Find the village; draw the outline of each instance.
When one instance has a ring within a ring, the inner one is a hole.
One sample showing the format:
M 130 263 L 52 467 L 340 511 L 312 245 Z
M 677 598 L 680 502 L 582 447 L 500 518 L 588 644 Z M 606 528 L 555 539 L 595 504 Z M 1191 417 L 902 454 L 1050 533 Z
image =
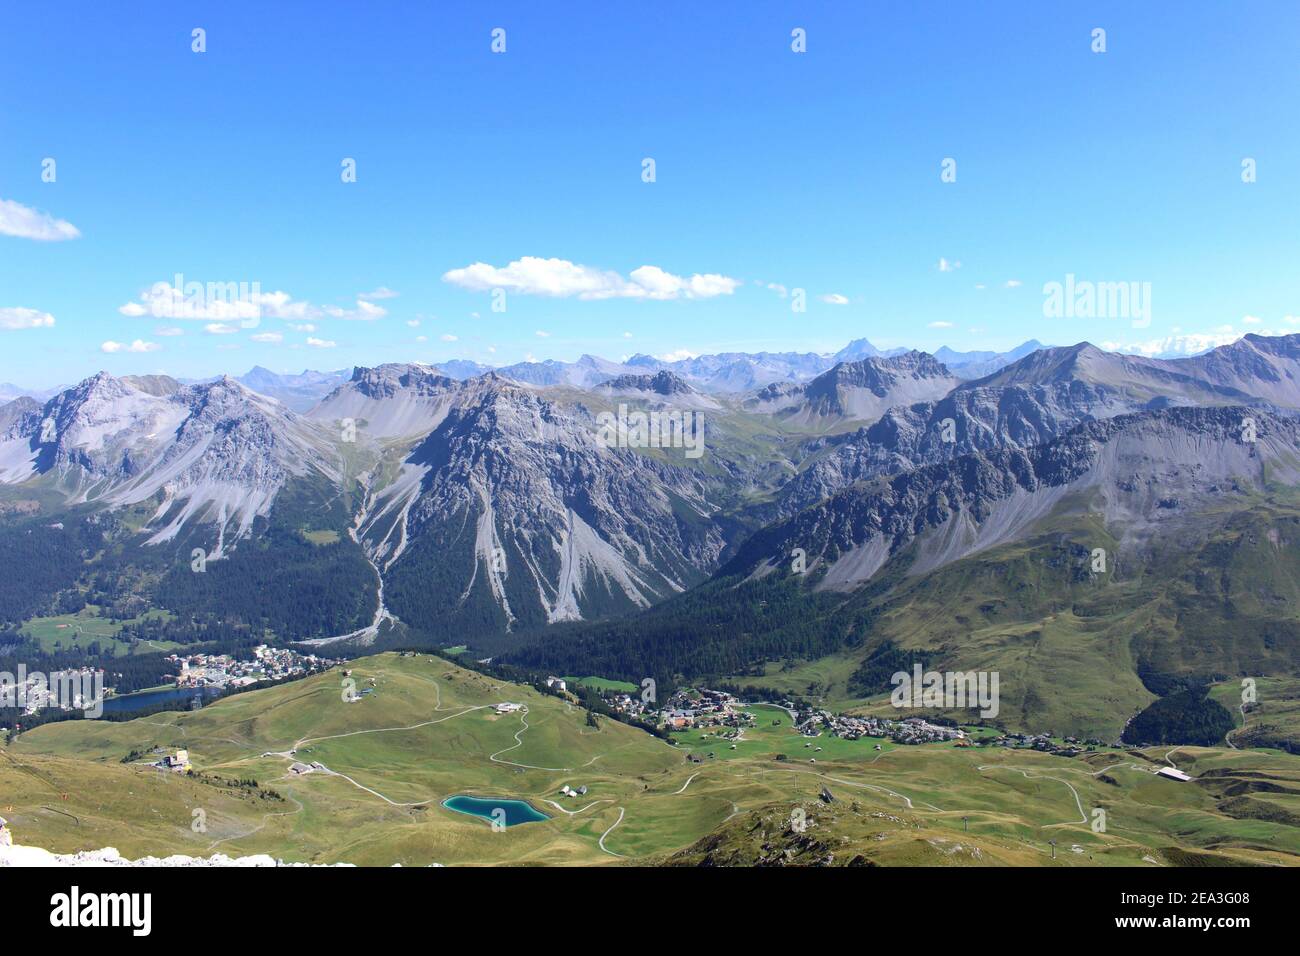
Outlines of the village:
M 1033 750 L 1066 757 L 1108 745 L 1099 739 L 1059 738 L 1053 733 L 975 733 L 954 724 L 916 716 L 897 719 L 868 715 L 853 715 L 817 708 L 789 699 L 760 704 L 783 710 L 790 715 L 796 733 L 811 738 L 825 735 L 850 740 L 872 738 L 906 746 L 949 742 L 958 747 L 995 747 Z M 630 693 L 608 692 L 601 696 L 616 713 L 648 721 L 665 730 L 674 731 L 708 728 L 722 728 L 712 735 L 727 741 L 743 740 L 744 729 L 755 725 L 756 719 L 750 709 L 756 705 L 727 692 L 707 689 L 678 690 L 661 706 Z
M 65 712 L 94 710 L 97 704 L 102 708 L 105 691 L 103 687 L 103 670 L 87 667 L 59 671 L 48 675 L 38 672 L 28 673 L 24 664 L 19 663 L 16 674 L 0 673 L 0 707 L 17 707 L 26 716 L 48 709 L 55 709 Z
M 252 660 L 241 660 L 229 654 L 207 654 L 169 655 L 166 660 L 176 665 L 175 686 L 179 688 L 202 688 L 225 689 L 245 686 L 262 681 L 276 681 L 293 677 L 300 677 L 341 664 L 341 660 L 319 657 L 313 654 L 303 655 L 289 648 L 276 648 L 263 644 L 254 648 Z

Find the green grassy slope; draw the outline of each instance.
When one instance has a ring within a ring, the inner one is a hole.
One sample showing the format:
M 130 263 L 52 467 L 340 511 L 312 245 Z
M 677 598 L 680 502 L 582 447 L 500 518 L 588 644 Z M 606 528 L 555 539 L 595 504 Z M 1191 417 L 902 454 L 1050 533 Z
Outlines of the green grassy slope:
M 341 670 L 225 699 L 199 712 L 156 715 L 125 723 L 69 722 L 37 728 L 0 752 L 0 787 L 17 840 L 64 852 L 113 844 L 126 855 L 265 852 L 290 860 L 388 865 L 542 863 L 759 862 L 776 847 L 787 862 L 824 862 L 822 850 L 798 843 L 777 824 L 799 806 L 832 841 L 836 862 L 1050 865 L 1048 839 L 1059 841 L 1057 865 L 1168 865 L 1171 861 L 1300 863 L 1300 758 L 1275 752 L 1196 748 L 1100 752 L 1073 761 L 1037 753 L 934 745 L 875 749 L 876 741 L 799 738 L 779 709 L 755 708 L 758 723 L 737 744 L 684 732 L 676 747 L 610 720 L 593 729 L 572 703 L 472 673 L 438 658 L 381 655 L 354 663 L 352 677 L 360 691 L 374 687 L 358 704 L 343 702 Z M 485 821 L 441 808 L 440 801 L 456 793 L 526 799 L 551 818 L 494 833 Z M 159 771 L 122 758 L 152 747 L 188 747 L 196 777 Z M 1186 785 L 1153 776 L 1166 757 L 1199 779 Z M 287 770 L 293 760 L 318 761 L 334 772 L 294 777 Z M 492 705 L 505 700 L 526 704 L 528 712 L 497 715 Z M 1107 829 L 1097 834 L 1089 826 L 1095 807 L 1107 810 Z M 583 798 L 565 799 L 556 792 L 564 784 L 590 788 Z M 823 785 L 837 795 L 833 814 L 817 804 Z M 206 831 L 192 829 L 195 809 L 204 811 Z

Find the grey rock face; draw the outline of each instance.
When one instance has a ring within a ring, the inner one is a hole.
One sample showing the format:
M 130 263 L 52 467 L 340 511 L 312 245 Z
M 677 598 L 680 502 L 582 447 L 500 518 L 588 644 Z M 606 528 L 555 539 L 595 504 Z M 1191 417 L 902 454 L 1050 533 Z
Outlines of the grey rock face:
M 9 484 L 48 476 L 75 502 L 97 502 L 111 507 L 148 501 L 158 505 L 150 529 L 153 543 L 170 539 L 191 520 L 215 525 L 219 552 L 228 529 L 233 540 L 247 533 L 256 517 L 264 514 L 287 477 L 314 472 L 333 482 L 340 476 L 330 444 L 310 425 L 273 400 L 256 395 L 229 377 L 191 386 L 156 381 L 134 382 L 99 373 L 51 399 L 38 409 L 26 405 L 0 433 L 0 477 Z
M 582 407 L 560 405 L 520 386 L 502 382 L 463 395 L 435 430 L 414 448 L 407 463 L 422 474 L 408 501 L 405 537 L 411 543 L 387 565 L 398 576 L 412 560 L 441 562 L 440 577 L 456 581 L 467 603 L 477 588 L 499 606 L 508 622 L 577 620 L 616 605 L 644 607 L 703 578 L 715 566 L 726 540 L 713 519 L 721 484 L 684 460 L 602 445 L 594 419 Z M 416 543 L 432 533 L 440 540 L 439 557 L 420 550 Z
M 866 582 L 898 551 L 919 538 L 922 543 L 914 570 L 928 570 L 1020 535 L 1062 503 L 1067 492 L 1093 503 L 1119 529 L 1140 533 L 1154 521 L 1171 519 L 1198 500 L 1224 494 L 1237 494 L 1262 487 L 1266 462 L 1270 480 L 1295 481 L 1300 426 L 1295 419 L 1244 407 L 1168 408 L 1088 422 L 1049 442 L 1032 446 L 998 445 L 848 488 L 754 535 L 723 572 L 770 573 L 795 547 L 806 551 L 810 569 L 822 565 L 827 586 L 855 586 Z M 1253 438 L 1245 439 L 1247 421 Z

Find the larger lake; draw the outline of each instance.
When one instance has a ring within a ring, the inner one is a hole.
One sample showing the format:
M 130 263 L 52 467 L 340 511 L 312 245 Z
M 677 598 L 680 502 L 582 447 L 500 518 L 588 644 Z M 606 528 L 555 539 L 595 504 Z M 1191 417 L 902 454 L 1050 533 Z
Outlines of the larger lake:
M 443 806 L 454 811 L 481 817 L 490 821 L 501 818 L 501 814 L 494 815 L 494 811 L 502 811 L 504 815 L 504 826 L 510 826 L 549 819 L 547 815 L 540 812 L 527 802 L 515 799 L 474 797 L 466 795 L 456 795 L 443 800 Z
M 198 696 L 205 705 L 223 693 L 216 687 L 207 686 L 200 688 L 177 688 L 140 692 L 126 695 L 105 697 L 102 710 L 106 713 L 127 713 L 152 707 L 163 704 L 176 704 L 175 710 L 188 710 L 192 708 L 192 700 Z

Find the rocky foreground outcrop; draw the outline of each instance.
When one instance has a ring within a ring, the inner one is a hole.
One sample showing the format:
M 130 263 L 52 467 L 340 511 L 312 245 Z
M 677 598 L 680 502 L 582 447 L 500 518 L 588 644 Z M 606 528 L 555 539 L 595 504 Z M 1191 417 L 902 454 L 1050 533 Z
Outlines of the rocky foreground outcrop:
M 42 848 L 18 845 L 0 845 L 0 868 L 9 867 L 203 867 L 350 866 L 354 864 L 316 864 L 288 863 L 266 854 L 232 857 L 218 853 L 205 858 L 178 854 L 162 857 L 146 856 L 132 861 L 123 857 L 116 848 L 111 847 L 68 854 L 56 854 Z

